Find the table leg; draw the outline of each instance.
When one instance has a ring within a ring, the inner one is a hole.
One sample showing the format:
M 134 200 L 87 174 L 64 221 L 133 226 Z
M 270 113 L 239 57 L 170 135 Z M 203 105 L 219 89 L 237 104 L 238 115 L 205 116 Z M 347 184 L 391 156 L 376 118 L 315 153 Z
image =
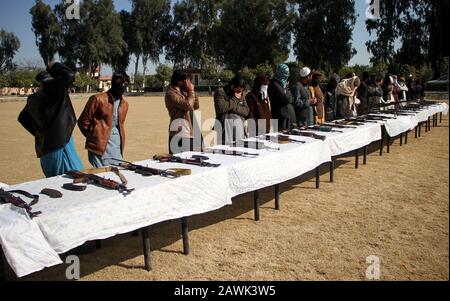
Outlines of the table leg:
M 259 212 L 260 200 L 259 192 L 258 190 L 254 192 L 254 207 L 255 221 L 259 221 L 260 219 L 260 210 Z
M 280 184 L 276 184 L 278 185 L 275 185 L 275 208 L 276 210 L 280 210 Z
M 358 169 L 359 167 L 359 149 L 355 150 L 355 168 Z
M 390 153 L 390 150 L 391 138 L 388 134 L 387 136 L 387 153 Z
M 400 146 L 404 145 L 403 144 L 403 134 L 400 134 Z
M 330 182 L 333 183 L 334 181 L 334 169 L 335 161 L 334 157 L 332 157 L 330 163 Z
M 405 145 L 407 145 L 408 141 L 408 132 L 409 134 L 408 130 L 405 134 Z
M 380 142 L 380 156 L 384 155 L 383 154 L 384 144 L 384 134 L 382 131 L 382 138 Z
M 181 217 L 182 231 L 182 232 L 184 255 L 189 255 L 190 251 L 189 242 L 189 238 L 188 219 L 187 217 L 183 217 L 182 219 Z
M 365 146 L 363 148 L 363 165 L 367 165 L 367 158 L 368 152 L 368 148 L 369 147 Z
M 316 170 L 316 189 L 319 189 L 320 187 L 320 166 L 317 166 L 315 172 Z
M 142 229 L 143 245 L 144 251 L 144 255 L 145 269 L 150 272 L 152 270 L 151 257 L 150 251 L 151 253 L 150 244 L 149 231 L 149 227 L 145 227 L 143 228 Z

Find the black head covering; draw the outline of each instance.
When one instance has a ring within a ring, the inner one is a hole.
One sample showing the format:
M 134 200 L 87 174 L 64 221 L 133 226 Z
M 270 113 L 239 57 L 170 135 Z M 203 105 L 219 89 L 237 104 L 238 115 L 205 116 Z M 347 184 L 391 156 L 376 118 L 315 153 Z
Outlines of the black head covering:
M 179 81 L 183 81 L 189 78 L 188 74 L 186 72 L 179 70 L 174 70 L 171 80 L 171 84 L 174 85 L 176 85 Z
M 37 82 L 41 82 L 44 83 L 49 82 L 53 79 L 50 74 L 46 71 L 42 71 L 37 74 L 35 79 L 36 79 Z

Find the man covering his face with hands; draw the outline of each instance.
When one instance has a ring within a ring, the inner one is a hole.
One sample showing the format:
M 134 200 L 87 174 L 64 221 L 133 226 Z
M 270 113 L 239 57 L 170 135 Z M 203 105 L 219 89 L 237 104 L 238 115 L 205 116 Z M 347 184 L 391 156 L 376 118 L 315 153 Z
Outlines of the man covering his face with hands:
M 189 74 L 180 70 L 175 70 L 172 75 L 171 82 L 166 93 L 165 100 L 165 104 L 170 117 L 169 134 L 169 154 L 179 153 L 192 150 L 195 148 L 201 148 L 201 134 L 197 137 L 194 136 L 194 111 L 199 109 L 199 102 L 198 98 L 195 94 L 194 86 L 191 81 Z M 193 138 L 198 138 L 197 141 Z
M 218 89 L 215 93 L 214 98 L 214 102 L 216 114 L 216 123 L 220 122 L 222 131 L 219 131 L 216 125 L 216 129 L 218 136 L 218 143 L 222 143 L 228 145 L 241 140 L 245 138 L 244 125 L 245 120 L 249 113 L 249 108 L 244 97 L 245 83 L 241 76 L 237 75 L 230 82 L 226 87 Z

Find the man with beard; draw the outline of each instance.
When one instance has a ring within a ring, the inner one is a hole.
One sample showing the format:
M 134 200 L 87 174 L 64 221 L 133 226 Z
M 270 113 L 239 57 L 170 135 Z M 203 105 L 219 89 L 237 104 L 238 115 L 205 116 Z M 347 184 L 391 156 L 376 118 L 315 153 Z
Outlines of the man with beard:
M 313 93 L 316 90 L 312 89 L 311 90 L 312 73 L 310 68 L 305 67 L 300 70 L 300 81 L 295 83 L 292 89 L 292 93 L 294 98 L 295 110 L 296 115 L 297 119 L 297 124 L 301 126 L 307 126 L 314 125 L 314 108 L 317 104 L 317 99 Z
M 86 138 L 86 148 L 88 152 L 90 163 L 96 168 L 110 165 L 114 161 L 111 159 L 122 159 L 125 145 L 125 135 L 124 124 L 128 110 L 128 104 L 124 99 L 123 95 L 129 82 L 129 76 L 124 72 L 113 74 L 112 81 L 112 86 L 110 90 L 106 92 L 92 96 L 87 103 L 78 121 L 78 125 L 82 133 Z

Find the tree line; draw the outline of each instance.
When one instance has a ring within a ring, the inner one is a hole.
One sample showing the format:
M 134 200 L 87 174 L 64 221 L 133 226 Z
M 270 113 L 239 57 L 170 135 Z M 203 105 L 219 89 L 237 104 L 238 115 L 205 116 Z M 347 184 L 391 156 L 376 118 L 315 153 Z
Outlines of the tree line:
M 203 77 L 212 82 L 221 77 L 225 78 L 233 73 L 240 72 L 250 79 L 259 71 L 271 69 L 277 64 L 287 60 L 291 51 L 295 54 L 298 64 L 307 65 L 326 74 L 341 72 L 356 53 L 352 43 L 353 33 L 357 17 L 354 0 L 317 1 L 313 0 L 181 0 L 173 3 L 168 0 L 131 0 L 131 11 L 116 11 L 113 0 L 83 0 L 80 5 L 80 19 L 67 19 L 66 14 L 69 4 L 62 0 L 53 8 L 40 0 L 36 0 L 30 11 L 32 18 L 32 29 L 36 37 L 36 44 L 43 61 L 46 65 L 58 55 L 61 61 L 75 69 L 81 67 L 84 73 L 93 75 L 98 67 L 106 63 L 116 70 L 127 69 L 131 64 L 137 79 L 139 66 L 143 68 L 142 85 L 146 84 L 149 63 L 159 64 L 161 56 L 173 63 L 175 68 L 199 68 L 203 70 Z M 431 69 L 434 78 L 440 77 L 443 68 L 448 65 L 443 58 L 448 57 L 448 46 L 443 37 L 448 20 L 448 1 L 444 0 L 382 0 L 380 4 L 380 19 L 366 20 L 366 28 L 374 38 L 365 44 L 371 55 L 372 66 L 385 66 L 388 71 L 398 73 L 402 68 Z M 21 44 L 13 34 L 1 31 L 0 73 L 12 69 L 12 57 Z M 401 45 L 396 51 L 395 43 Z

